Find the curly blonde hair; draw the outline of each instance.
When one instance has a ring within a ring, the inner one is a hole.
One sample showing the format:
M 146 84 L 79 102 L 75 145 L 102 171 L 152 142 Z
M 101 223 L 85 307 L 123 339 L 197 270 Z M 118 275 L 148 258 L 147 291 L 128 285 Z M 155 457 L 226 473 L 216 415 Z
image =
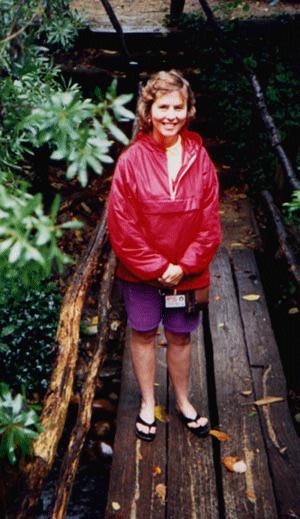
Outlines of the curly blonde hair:
M 153 74 L 141 90 L 137 104 L 137 120 L 136 122 L 137 130 L 149 133 L 152 127 L 151 114 L 150 114 L 152 105 L 158 97 L 160 97 L 170 92 L 181 91 L 187 100 L 187 124 L 194 117 L 196 112 L 195 103 L 195 97 L 188 81 L 176 70 L 173 69 L 169 71 L 161 71 Z

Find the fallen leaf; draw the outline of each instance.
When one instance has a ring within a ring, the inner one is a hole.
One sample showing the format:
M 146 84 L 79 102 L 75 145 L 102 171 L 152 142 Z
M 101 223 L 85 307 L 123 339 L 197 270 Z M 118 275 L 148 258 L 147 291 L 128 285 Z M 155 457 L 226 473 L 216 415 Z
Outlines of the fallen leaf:
M 121 323 L 121 321 L 117 320 L 113 320 L 110 324 L 110 329 L 113 331 L 117 331 L 117 330 L 119 327 Z
M 104 442 L 100 442 L 100 446 L 102 454 L 105 456 L 111 456 L 113 455 L 113 451 L 112 447 L 108 444 Z
M 93 408 L 96 409 L 100 409 L 104 411 L 109 413 L 114 414 L 116 413 L 116 406 L 112 404 L 109 400 L 105 399 L 95 399 L 93 402 Z
M 166 494 L 166 486 L 164 484 L 160 483 L 161 484 L 156 485 L 155 490 L 156 495 L 161 499 L 161 503 L 164 504 L 165 504 Z
M 246 472 L 247 468 L 245 462 L 238 457 L 236 456 L 225 456 L 222 461 L 227 470 L 231 471 L 232 472 L 242 473 Z
M 212 298 L 216 301 L 219 301 L 221 299 L 219 295 L 217 295 Z
M 249 491 L 248 492 L 247 490 L 246 495 L 250 502 L 255 503 L 257 498 L 256 497 L 254 493 Z
M 241 394 L 244 396 L 248 396 L 252 394 L 252 390 L 243 390 L 245 391 L 241 391 Z
M 243 244 L 240 242 L 233 242 L 229 245 L 231 245 L 231 247 L 243 247 Z
M 223 328 L 225 325 L 225 323 L 219 323 L 218 326 L 219 328 Z
M 216 438 L 220 441 L 226 441 L 231 439 L 231 438 L 228 434 L 218 430 L 214 430 L 212 428 L 209 432 L 210 435 Z
M 283 397 L 271 396 L 267 396 L 263 398 L 255 401 L 253 402 L 258 406 L 260 406 L 274 403 L 283 401 L 284 399 Z
M 87 325 L 84 321 L 81 325 L 81 331 L 83 335 L 92 336 L 92 335 L 96 335 L 98 331 L 98 329 L 97 325 Z
M 154 385 L 155 387 L 159 387 L 160 385 L 160 384 L 155 382 Z
M 111 427 L 109 422 L 104 420 L 100 420 L 100 421 L 95 422 L 93 428 L 94 429 L 97 436 L 104 436 L 109 432 Z
M 161 475 L 162 471 L 160 467 L 158 466 L 154 466 L 152 469 L 152 474 L 154 477 L 160 475 Z
M 120 504 L 117 502 L 113 501 L 111 505 L 113 510 L 116 511 L 120 510 L 121 508 Z
M 169 417 L 164 406 L 158 405 L 156 406 L 155 407 L 155 418 L 161 422 L 165 423 L 168 422 L 169 422 Z
M 292 315 L 295 314 L 299 313 L 299 311 L 300 311 L 298 307 L 293 307 L 288 310 L 288 314 Z
M 97 314 L 96 316 L 94 316 L 92 317 L 90 322 L 91 322 L 92 325 L 97 325 L 99 321 L 99 318 Z
M 246 300 L 247 301 L 255 301 L 259 300 L 261 296 L 258 294 L 248 294 L 243 296 L 242 295 L 242 299 Z

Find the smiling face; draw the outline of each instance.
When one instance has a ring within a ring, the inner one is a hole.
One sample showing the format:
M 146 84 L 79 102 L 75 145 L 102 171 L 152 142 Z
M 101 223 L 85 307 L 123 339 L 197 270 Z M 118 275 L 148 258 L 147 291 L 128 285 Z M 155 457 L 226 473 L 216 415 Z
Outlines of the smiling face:
M 168 147 L 176 143 L 178 134 L 187 122 L 187 99 L 184 90 L 181 90 L 175 90 L 156 98 L 151 107 L 150 113 L 152 124 L 152 137 L 158 142 Z

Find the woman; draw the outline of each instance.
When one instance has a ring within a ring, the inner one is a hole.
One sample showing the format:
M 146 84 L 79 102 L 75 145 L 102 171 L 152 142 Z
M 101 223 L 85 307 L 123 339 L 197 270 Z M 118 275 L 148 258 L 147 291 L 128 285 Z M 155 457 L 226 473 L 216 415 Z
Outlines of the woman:
M 209 266 L 220 242 L 221 237 L 218 204 L 218 183 L 215 170 L 198 134 L 188 131 L 187 125 L 195 113 L 195 99 L 189 84 L 176 70 L 155 73 L 142 90 L 138 104 L 138 126 L 140 131 L 134 141 L 122 154 L 117 163 L 108 204 L 108 228 L 112 246 L 120 261 L 117 272 L 120 281 L 128 317 L 128 325 L 132 328 L 131 349 L 132 362 L 141 393 L 141 407 L 136 422 L 136 436 L 148 442 L 154 439 L 156 432 L 156 422 L 154 418 L 155 342 L 158 325 L 162 319 L 168 345 L 167 350 L 167 365 L 176 396 L 176 406 L 180 417 L 187 427 L 198 436 L 205 436 L 209 429 L 207 418 L 199 415 L 189 399 L 188 392 L 191 351 L 190 333 L 198 327 L 200 321 L 199 308 L 189 313 L 191 297 L 199 298 L 209 285 Z

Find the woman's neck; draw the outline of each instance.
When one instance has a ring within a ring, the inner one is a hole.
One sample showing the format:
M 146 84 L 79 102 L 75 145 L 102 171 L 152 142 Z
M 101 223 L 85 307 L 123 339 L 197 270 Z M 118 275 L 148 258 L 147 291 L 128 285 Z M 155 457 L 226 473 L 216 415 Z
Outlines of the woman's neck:
M 174 135 L 169 137 L 161 135 L 160 133 L 153 131 L 152 130 L 152 135 L 153 139 L 164 147 L 167 148 L 172 146 L 176 144 L 178 140 L 179 136 L 179 134 Z

